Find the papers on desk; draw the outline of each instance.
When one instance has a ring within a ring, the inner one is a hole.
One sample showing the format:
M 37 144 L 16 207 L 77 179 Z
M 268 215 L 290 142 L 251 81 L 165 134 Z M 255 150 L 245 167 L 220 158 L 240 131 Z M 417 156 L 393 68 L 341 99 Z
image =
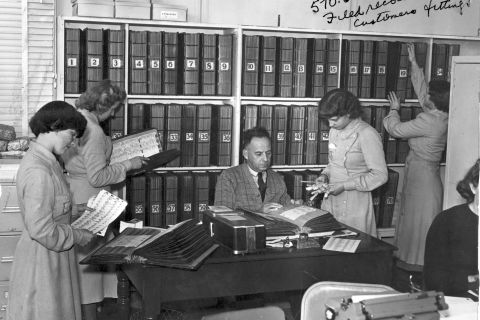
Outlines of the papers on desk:
M 127 202 L 105 190 L 101 190 L 96 197 L 90 198 L 86 206 L 94 210 L 84 212 L 84 214 L 70 225 L 77 229 L 86 229 L 97 235 L 104 236 L 106 232 L 108 225 L 116 219 L 123 211 L 127 207 Z
M 324 250 L 327 250 L 345 252 L 354 253 L 358 247 L 360 243 L 360 240 L 346 239 L 336 238 L 330 237 L 329 239 L 323 247 Z

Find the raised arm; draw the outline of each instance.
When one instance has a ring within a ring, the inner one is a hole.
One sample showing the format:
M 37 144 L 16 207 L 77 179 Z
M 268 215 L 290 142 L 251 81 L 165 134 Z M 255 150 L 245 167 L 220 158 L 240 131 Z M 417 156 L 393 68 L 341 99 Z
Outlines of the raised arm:
M 419 103 L 424 111 L 431 109 L 431 108 L 428 102 L 428 86 L 426 82 L 424 72 L 419 66 L 416 60 L 415 53 L 415 47 L 413 43 L 408 43 L 407 47 L 409 59 L 411 63 L 411 81 L 418 99 Z

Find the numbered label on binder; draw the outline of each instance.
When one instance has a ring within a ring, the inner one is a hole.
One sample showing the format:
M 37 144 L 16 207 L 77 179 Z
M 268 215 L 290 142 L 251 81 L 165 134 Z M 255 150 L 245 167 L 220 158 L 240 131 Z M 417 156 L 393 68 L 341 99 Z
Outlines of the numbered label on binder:
M 338 71 L 338 67 L 336 65 L 333 65 L 329 66 L 329 73 L 332 74 L 336 74 Z
M 135 212 L 136 214 L 140 214 L 144 212 L 144 209 L 142 204 L 139 204 L 135 205 Z
M 166 212 L 171 213 L 176 212 L 176 204 L 174 203 L 168 203 L 166 207 Z
M 363 66 L 363 74 L 369 75 L 370 73 L 371 75 L 371 66 Z
M 277 135 L 277 140 L 280 141 L 284 141 L 285 139 L 285 132 L 278 132 Z
M 200 212 L 206 211 L 208 207 L 209 206 L 205 203 L 199 203 L 199 207 L 198 208 Z
M 187 69 L 195 69 L 197 68 L 197 64 L 196 59 L 187 59 L 185 63 L 186 70 Z
M 167 60 L 165 64 L 165 68 L 168 69 L 175 69 L 175 60 Z
M 329 139 L 329 132 L 322 132 L 321 135 L 321 140 L 324 141 L 328 141 Z
M 171 142 L 178 142 L 179 140 L 179 134 L 177 133 L 170 133 L 168 136 L 168 140 Z
M 378 66 L 378 74 L 386 74 L 386 67 L 385 65 L 382 65 Z
M 436 68 L 436 75 L 439 76 L 443 76 L 444 74 L 444 72 L 443 68 Z
M 386 204 L 392 205 L 393 203 L 394 205 L 394 201 L 393 197 L 386 197 Z
M 265 64 L 267 65 L 264 65 L 264 72 L 267 73 L 272 73 L 273 71 L 273 65 L 269 64 Z
M 220 71 L 228 71 L 230 68 L 230 64 L 227 62 L 221 62 L 220 65 Z
M 302 141 L 303 137 L 303 133 L 301 132 L 294 132 L 294 141 Z
M 247 63 L 246 70 L 249 71 L 255 71 L 256 69 L 255 63 Z
M 77 58 L 68 58 L 67 61 L 67 67 L 76 67 L 77 65 Z
M 100 67 L 100 58 L 90 58 L 89 61 L 89 65 L 87 66 L 92 67 Z
M 350 66 L 349 69 L 349 73 L 352 74 L 357 74 L 358 72 L 358 67 L 356 66 Z
M 135 69 L 143 69 L 145 67 L 144 62 L 144 60 L 142 59 L 135 59 L 134 61 L 134 65 Z
M 151 212 L 155 214 L 161 213 L 160 212 L 160 205 L 156 204 L 154 205 L 152 205 L 151 208 Z
M 209 133 L 207 132 L 199 132 L 198 137 L 200 141 L 209 141 Z
M 215 69 L 215 62 L 210 61 L 206 61 L 208 62 L 205 62 L 205 70 L 208 71 L 214 71 Z
M 122 66 L 122 60 L 117 58 L 113 58 L 115 59 L 111 59 L 111 63 L 110 67 L 113 68 L 121 68 Z
M 184 203 L 183 207 L 183 211 L 186 212 L 191 212 L 192 210 L 192 204 L 190 203 Z
M 317 64 L 315 67 L 315 72 L 318 73 L 324 73 L 324 65 L 320 64 Z
M 316 141 L 317 137 L 316 139 L 317 133 L 315 132 L 308 132 L 308 137 L 307 137 L 309 141 Z
M 406 78 L 407 76 L 407 69 L 400 69 L 399 72 L 399 77 L 402 78 Z
M 189 132 L 185 134 L 185 140 L 188 141 L 193 141 L 194 139 L 194 133 L 190 132 Z
M 304 73 L 305 71 L 305 65 L 298 65 L 297 69 L 297 73 Z
M 220 141 L 228 143 L 231 142 L 231 134 L 229 133 L 225 133 L 223 134 L 222 135 L 222 140 Z
M 282 70 L 284 71 L 282 72 L 291 72 L 291 64 L 283 64 Z
M 156 59 L 154 59 L 150 61 L 150 67 L 153 69 L 159 69 L 160 67 L 160 60 Z

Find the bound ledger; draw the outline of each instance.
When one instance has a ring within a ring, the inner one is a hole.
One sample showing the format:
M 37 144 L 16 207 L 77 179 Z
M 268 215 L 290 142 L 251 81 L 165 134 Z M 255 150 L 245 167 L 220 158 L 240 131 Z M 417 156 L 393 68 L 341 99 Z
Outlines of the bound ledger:
M 79 263 L 84 264 L 101 264 L 110 263 L 117 264 L 134 263 L 192 270 L 198 269 L 202 263 L 218 246 L 197 221 L 193 220 L 188 220 L 177 224 L 168 229 L 150 228 L 134 229 L 136 228 L 127 228 L 115 238 L 89 254 Z
M 327 211 L 303 205 L 296 205 L 292 206 L 286 206 L 270 213 L 262 213 L 243 210 L 246 214 L 253 216 L 256 220 L 265 225 L 267 238 L 269 236 L 285 236 L 294 235 L 300 233 L 315 233 L 329 231 L 333 231 L 345 229 L 333 216 L 332 214 Z

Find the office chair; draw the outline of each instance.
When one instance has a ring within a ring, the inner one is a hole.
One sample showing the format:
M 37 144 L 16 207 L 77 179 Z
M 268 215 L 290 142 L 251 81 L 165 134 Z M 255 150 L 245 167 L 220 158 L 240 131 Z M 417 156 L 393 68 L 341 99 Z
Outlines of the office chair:
M 228 311 L 210 315 L 206 315 L 201 318 L 203 320 L 246 320 L 244 319 L 253 320 L 285 320 L 285 315 L 282 309 L 276 306 L 264 306 L 266 307 L 253 308 L 249 309 L 237 310 Z
M 354 295 L 373 294 L 398 293 L 390 287 L 384 285 L 374 284 L 348 283 L 349 282 L 318 282 L 309 287 L 303 296 L 301 304 L 301 320 L 325 319 L 325 305 L 326 301 L 332 298 L 349 296 Z

